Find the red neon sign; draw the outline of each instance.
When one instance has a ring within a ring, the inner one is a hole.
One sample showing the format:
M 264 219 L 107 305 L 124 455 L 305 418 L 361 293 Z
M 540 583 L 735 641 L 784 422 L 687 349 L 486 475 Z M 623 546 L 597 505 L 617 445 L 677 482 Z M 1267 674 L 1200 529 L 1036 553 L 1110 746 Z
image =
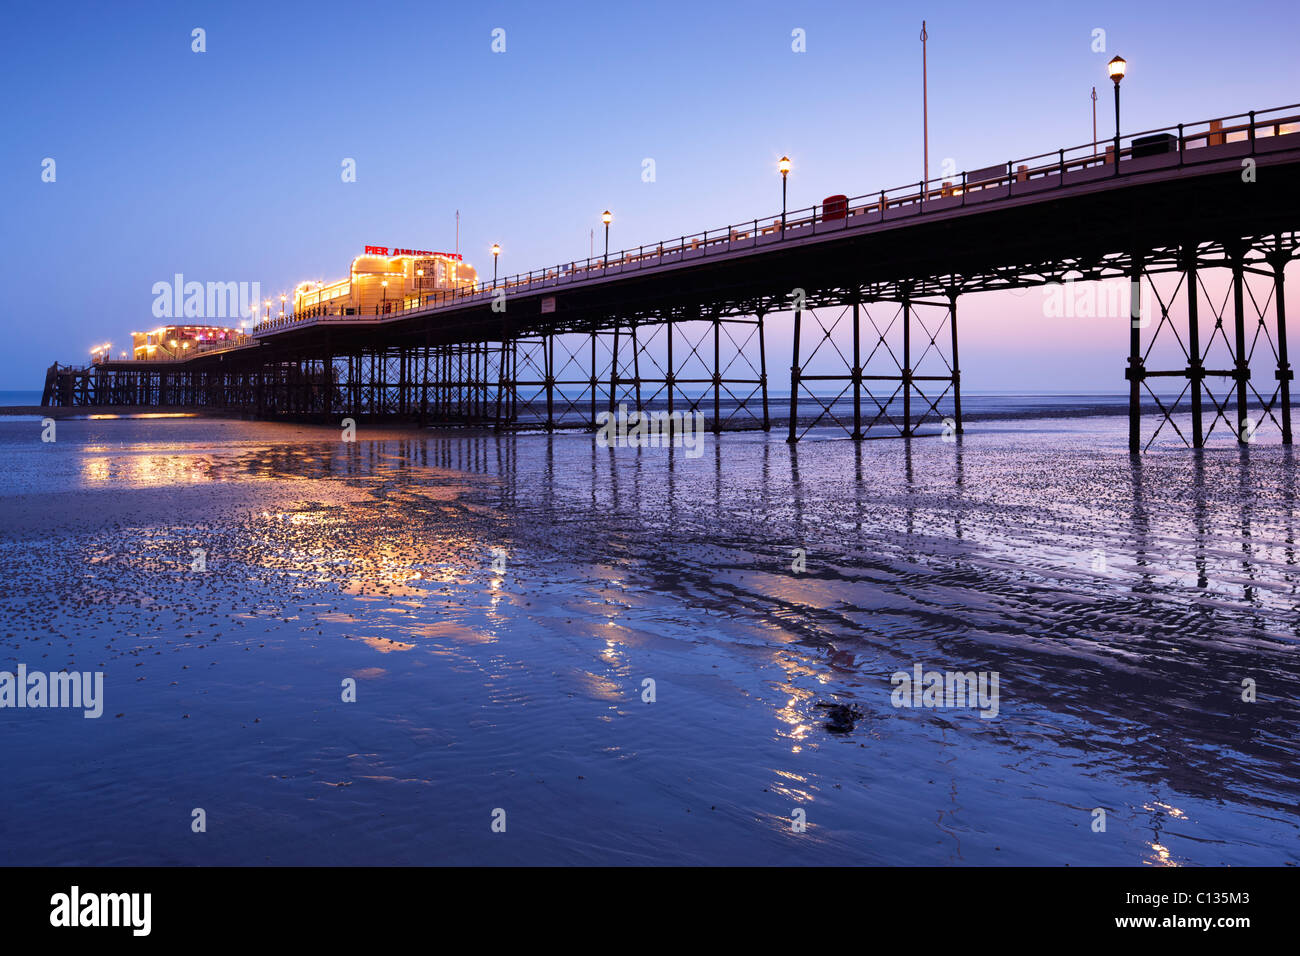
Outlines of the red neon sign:
M 366 245 L 364 255 L 386 256 L 390 257 L 407 256 L 426 258 L 435 257 L 463 261 L 463 255 L 456 253 L 445 253 L 414 249 Z

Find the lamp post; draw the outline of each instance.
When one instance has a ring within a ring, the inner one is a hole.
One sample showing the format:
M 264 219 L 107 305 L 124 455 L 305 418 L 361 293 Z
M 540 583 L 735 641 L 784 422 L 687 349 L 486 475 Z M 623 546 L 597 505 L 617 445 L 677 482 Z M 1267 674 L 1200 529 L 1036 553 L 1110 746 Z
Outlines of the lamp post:
M 1114 83 L 1115 123 L 1114 155 L 1115 175 L 1119 174 L 1120 146 L 1120 84 L 1126 72 L 1126 61 L 1118 55 L 1108 62 L 1107 70 Z
M 264 301 L 265 309 L 265 317 L 269 322 L 270 315 L 270 311 L 271 301 L 269 298 Z
M 608 262 L 609 240 L 609 228 L 612 221 L 612 214 L 609 210 L 605 210 L 601 216 L 605 229 L 605 246 L 602 270 L 607 269 Z
M 497 282 L 498 260 L 500 252 L 500 244 L 494 243 L 491 248 L 491 252 L 493 256 L 493 266 L 494 270 L 493 279 L 493 288 L 495 289 Z
M 283 318 L 285 314 L 286 308 L 286 294 L 282 293 L 280 297 L 281 299 L 280 317 Z
M 384 278 L 381 282 L 383 301 L 383 311 L 387 313 L 386 295 L 388 284 L 388 280 Z
M 791 162 L 788 156 L 783 156 L 778 163 L 778 168 L 782 176 L 782 212 L 780 222 L 780 233 L 783 235 L 785 228 L 786 220 L 787 198 L 787 180 L 788 174 L 791 168 Z

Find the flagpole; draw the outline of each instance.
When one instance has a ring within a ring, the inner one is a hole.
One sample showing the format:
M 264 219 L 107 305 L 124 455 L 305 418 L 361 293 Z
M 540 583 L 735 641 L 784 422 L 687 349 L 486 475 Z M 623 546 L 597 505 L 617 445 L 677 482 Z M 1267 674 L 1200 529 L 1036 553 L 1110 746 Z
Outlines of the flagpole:
M 1097 134 L 1096 109 L 1097 93 L 1094 85 L 1091 92 L 1092 110 L 1094 159 L 1097 154 Z
M 924 166 L 924 182 L 928 184 L 928 74 L 926 47 L 928 36 L 926 29 L 926 23 L 924 19 L 920 35 L 923 51 L 923 144 Z

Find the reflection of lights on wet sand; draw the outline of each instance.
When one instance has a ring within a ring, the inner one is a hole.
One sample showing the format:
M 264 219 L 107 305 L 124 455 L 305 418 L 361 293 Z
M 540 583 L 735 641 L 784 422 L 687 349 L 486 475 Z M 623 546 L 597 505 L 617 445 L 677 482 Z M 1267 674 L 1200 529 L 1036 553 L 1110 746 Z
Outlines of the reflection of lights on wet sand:
M 810 792 L 793 784 L 807 784 L 807 778 L 792 772 L 776 770 L 775 774 L 779 778 L 772 783 L 769 788 L 772 792 L 776 793 L 799 802 L 812 802 L 813 796 Z
M 587 671 L 581 671 L 576 674 L 579 682 L 584 685 L 588 693 L 594 698 L 613 703 L 620 703 L 625 702 L 626 696 L 619 685 L 607 677 Z
M 98 482 L 111 480 L 140 485 L 191 484 L 209 480 L 207 471 L 209 464 L 206 459 L 172 455 L 126 455 L 118 457 L 89 457 L 82 460 L 82 475 L 85 480 Z
M 489 644 L 497 642 L 497 638 L 493 633 L 457 623 L 449 621 L 426 625 L 416 630 L 410 631 L 407 635 L 431 639 L 448 639 L 458 643 L 475 644 Z
M 786 673 L 787 681 L 780 687 L 783 691 L 792 695 L 785 706 L 777 709 L 775 713 L 778 719 L 789 726 L 782 735 L 792 740 L 791 753 L 798 753 L 802 750 L 801 743 L 809 734 L 813 728 L 806 720 L 805 716 L 800 710 L 798 706 L 813 696 L 812 691 L 799 688 L 795 684 L 796 679 L 812 678 L 819 683 L 824 683 L 825 670 L 813 668 L 801 661 L 793 659 L 783 652 L 779 651 L 773 654 L 773 661 Z
M 373 649 L 382 653 L 388 653 L 396 651 L 406 651 L 411 650 L 416 646 L 413 644 L 401 642 L 379 637 L 369 636 L 360 636 L 360 640 Z
M 786 726 L 778 728 L 778 737 L 786 737 L 790 742 L 791 754 L 800 754 L 803 749 L 803 743 L 814 729 L 812 724 L 807 722 L 801 708 L 814 694 L 793 685 L 797 677 L 819 677 L 819 672 L 793 659 L 779 649 L 773 655 L 772 659 L 787 675 L 787 682 L 777 688 L 790 695 L 784 706 L 775 709 L 775 717 Z M 770 790 L 801 802 L 810 802 L 814 799 L 811 792 L 801 788 L 789 786 L 786 782 L 808 783 L 806 778 L 789 771 L 773 769 L 776 778 L 769 786 Z M 788 821 L 782 821 L 782 827 L 788 826 Z
M 1147 810 L 1163 812 L 1176 819 L 1186 820 L 1188 817 L 1184 811 L 1171 805 L 1159 802 L 1156 802 L 1152 805 L 1148 805 L 1144 807 Z
M 1169 852 L 1168 848 L 1156 842 L 1152 842 L 1150 846 L 1153 853 L 1153 857 L 1149 862 L 1157 865 L 1170 866 L 1178 865 L 1173 861 Z
M 296 525 L 315 524 L 319 523 L 324 520 L 325 515 L 321 513 L 294 512 L 280 515 L 280 519 Z
M 461 580 L 460 574 L 453 568 L 449 566 L 436 566 L 432 568 L 425 567 L 422 572 L 422 580 L 431 586 L 435 584 L 448 584 L 455 583 Z
M 1157 840 L 1152 841 L 1149 845 L 1152 852 L 1151 858 L 1147 862 L 1154 865 L 1169 866 L 1178 866 L 1177 862 L 1173 860 L 1169 849 Z M 1178 820 L 1187 820 L 1188 816 L 1185 812 L 1178 808 L 1163 802 L 1153 801 L 1152 803 L 1144 804 L 1142 809 Z
M 113 420 L 125 418 L 132 419 L 161 419 L 194 418 L 198 416 L 194 413 L 188 413 L 178 412 L 176 413 L 143 413 L 127 415 L 109 414 L 92 414 L 84 417 L 88 420 Z
M 809 692 L 794 690 L 795 696 L 791 697 L 785 706 L 776 710 L 776 717 L 788 725 L 782 735 L 792 741 L 791 753 L 799 753 L 802 749 L 801 742 L 806 739 L 812 728 L 811 724 L 806 723 L 797 706 L 802 701 L 811 696 Z
M 615 637 L 611 636 L 605 639 L 605 646 L 600 655 L 601 659 L 611 666 L 617 666 L 623 663 L 620 651 L 620 643 Z M 612 625 L 614 622 L 608 622 Z

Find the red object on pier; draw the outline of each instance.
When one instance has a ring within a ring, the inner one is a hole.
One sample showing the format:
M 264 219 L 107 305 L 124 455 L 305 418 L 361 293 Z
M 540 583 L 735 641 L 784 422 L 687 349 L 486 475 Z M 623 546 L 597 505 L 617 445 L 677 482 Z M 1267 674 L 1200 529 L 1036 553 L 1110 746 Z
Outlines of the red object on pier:
M 822 221 L 827 221 L 845 219 L 847 215 L 848 205 L 848 197 L 844 195 L 833 195 L 826 197 L 823 201 Z

